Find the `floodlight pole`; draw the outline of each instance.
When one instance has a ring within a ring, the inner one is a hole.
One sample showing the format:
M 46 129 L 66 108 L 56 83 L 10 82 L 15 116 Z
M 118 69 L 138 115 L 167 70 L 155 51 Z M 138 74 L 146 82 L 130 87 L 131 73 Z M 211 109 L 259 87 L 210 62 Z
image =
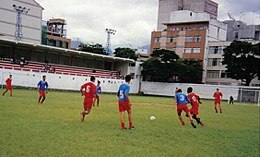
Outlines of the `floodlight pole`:
M 106 55 L 110 55 L 111 50 L 110 46 L 111 46 L 110 38 L 111 40 L 111 35 L 115 35 L 116 31 L 117 30 L 111 29 L 106 28 L 107 37 L 106 48 L 105 47 L 104 52 Z
M 21 14 L 23 13 L 27 14 L 29 12 L 30 8 L 23 7 L 21 6 L 17 6 L 14 4 L 13 3 L 13 8 L 14 8 L 17 14 L 16 15 L 16 27 L 15 36 L 17 41 L 20 41 L 21 40 L 23 35 L 22 32 L 22 19 Z

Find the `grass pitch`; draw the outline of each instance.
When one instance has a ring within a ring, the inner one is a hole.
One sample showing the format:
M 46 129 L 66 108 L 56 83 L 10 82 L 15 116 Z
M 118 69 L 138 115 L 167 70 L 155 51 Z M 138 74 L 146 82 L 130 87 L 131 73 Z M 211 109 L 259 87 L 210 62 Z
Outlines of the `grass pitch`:
M 82 104 L 83 98 L 79 92 L 54 92 L 50 91 L 47 95 L 46 102 L 42 105 L 37 104 L 38 94 L 37 90 L 14 90 L 13 97 L 9 97 L 8 93 L 0 98 L 0 156 L 38 156 L 53 156 L 118 156 L 147 156 L 152 157 L 165 156 L 178 157 L 182 156 L 193 157 L 243 157 L 247 156 L 258 157 L 260 144 L 259 107 L 252 105 L 246 105 L 235 103 L 235 105 L 229 105 L 223 101 L 224 114 L 214 113 L 213 106 L 213 102 L 204 100 L 200 110 L 200 118 L 206 124 L 203 128 L 199 126 L 196 130 L 191 127 L 187 118 L 185 118 L 186 126 L 180 126 L 176 112 L 172 106 L 173 100 L 170 98 L 156 97 L 130 96 L 133 106 L 133 122 L 136 128 L 132 130 L 121 130 L 116 95 L 102 94 L 99 108 L 93 107 L 90 115 L 86 117 L 86 122 L 80 123 L 80 113 L 82 109 Z M 156 120 L 150 122 L 149 117 L 155 114 Z

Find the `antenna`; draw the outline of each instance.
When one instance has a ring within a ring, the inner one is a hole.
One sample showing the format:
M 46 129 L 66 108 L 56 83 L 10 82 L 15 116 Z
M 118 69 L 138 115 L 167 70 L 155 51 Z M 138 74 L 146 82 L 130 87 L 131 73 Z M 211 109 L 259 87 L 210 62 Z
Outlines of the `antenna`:
M 17 14 L 16 15 L 16 26 L 15 24 L 16 28 L 15 35 L 17 41 L 20 41 L 21 40 L 23 35 L 22 32 L 22 19 L 21 15 L 22 13 L 27 14 L 28 14 L 28 13 L 30 10 L 30 8 L 23 7 L 21 6 L 17 6 L 14 4 L 13 3 L 13 8 L 14 8 Z
M 105 30 L 107 34 L 107 39 L 106 48 L 104 50 L 104 54 L 109 55 L 111 54 L 111 47 L 110 49 L 111 44 L 110 39 L 111 39 L 111 35 L 115 35 L 116 31 L 117 30 L 111 29 L 106 28 L 106 30 Z

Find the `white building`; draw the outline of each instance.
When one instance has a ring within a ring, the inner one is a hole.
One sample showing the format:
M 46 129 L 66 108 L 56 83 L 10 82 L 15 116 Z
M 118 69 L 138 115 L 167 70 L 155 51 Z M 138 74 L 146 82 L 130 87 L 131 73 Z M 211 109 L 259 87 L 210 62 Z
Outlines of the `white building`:
M 42 7 L 34 0 L 0 0 L 0 38 L 15 40 L 16 38 L 15 34 L 16 30 L 17 13 L 15 7 L 28 11 L 28 13 L 24 12 L 25 13 L 21 13 L 22 35 L 21 41 L 39 44 L 41 43 L 41 39 L 42 27 L 41 29 L 42 21 L 42 13 L 43 7 Z
M 229 78 L 226 69 L 225 65 L 222 65 L 223 57 L 223 49 L 230 45 L 231 43 L 231 41 L 212 41 L 208 42 L 208 47 L 209 47 L 207 55 L 207 62 L 205 70 L 206 76 L 205 82 L 206 84 L 219 85 L 241 85 L 241 82 L 242 81 Z M 251 85 L 252 86 L 260 86 L 260 81 L 257 77 L 256 79 L 252 80 Z M 251 40 L 252 44 L 255 44 L 259 42 L 260 41 L 255 41 Z

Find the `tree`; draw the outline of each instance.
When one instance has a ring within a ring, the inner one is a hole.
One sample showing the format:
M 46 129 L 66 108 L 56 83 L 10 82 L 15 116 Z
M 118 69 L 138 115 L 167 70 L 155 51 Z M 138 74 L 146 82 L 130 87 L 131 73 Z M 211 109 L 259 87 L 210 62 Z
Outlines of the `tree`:
M 136 60 L 138 58 L 136 54 L 135 55 L 135 50 L 128 48 L 122 48 L 118 47 L 120 48 L 116 48 L 114 53 L 115 55 L 115 57 L 119 57 L 132 59 Z
M 100 54 L 104 54 L 104 49 L 101 44 L 97 43 L 95 44 L 82 44 L 79 46 L 79 50 L 82 51 L 93 53 Z
M 142 75 L 146 77 L 150 77 L 152 81 L 165 82 L 172 81 L 173 77 L 174 76 L 178 75 L 177 61 L 179 58 L 179 56 L 173 51 L 163 49 L 159 50 L 155 50 L 153 53 L 152 58 L 149 59 L 141 65 L 143 66 Z
M 202 62 L 201 60 L 191 59 L 184 59 L 179 61 L 180 74 L 178 78 L 178 82 L 187 83 L 201 83 L 202 81 L 202 76 L 203 70 L 201 62 Z
M 224 59 L 221 63 L 226 65 L 228 75 L 232 78 L 237 80 L 241 80 L 243 85 L 249 86 L 250 82 L 255 78 L 258 76 L 259 78 L 259 64 L 260 60 L 259 51 L 259 43 L 255 45 L 252 44 L 248 42 L 240 41 L 233 41 L 230 45 L 224 49 Z

